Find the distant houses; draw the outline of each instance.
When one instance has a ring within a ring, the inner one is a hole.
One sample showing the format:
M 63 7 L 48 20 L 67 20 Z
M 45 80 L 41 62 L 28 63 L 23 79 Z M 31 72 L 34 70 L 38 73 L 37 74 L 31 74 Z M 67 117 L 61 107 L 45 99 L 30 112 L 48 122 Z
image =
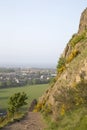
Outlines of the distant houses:
M 22 86 L 28 84 L 40 84 L 49 83 L 50 78 L 55 77 L 56 75 L 56 70 L 54 69 L 39 69 L 35 68 L 31 69 L 25 69 L 27 68 L 23 69 L 18 68 L 20 69 L 15 68 L 17 69 L 13 68 L 11 72 L 9 68 L 9 72 L 8 70 L 7 72 L 5 67 L 5 73 L 3 68 L 3 73 L 1 70 L 0 75 L 0 88 L 4 88 L 13 87 Z

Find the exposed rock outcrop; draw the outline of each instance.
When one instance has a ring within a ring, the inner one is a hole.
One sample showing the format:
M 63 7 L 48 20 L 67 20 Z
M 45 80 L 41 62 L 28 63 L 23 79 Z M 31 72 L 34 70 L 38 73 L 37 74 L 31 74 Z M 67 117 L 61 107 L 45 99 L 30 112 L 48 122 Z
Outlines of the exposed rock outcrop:
M 87 30 L 87 7 L 83 12 L 81 16 L 79 27 L 79 29 L 78 33 L 80 33 L 84 31 L 86 28 Z
M 66 61 L 65 68 L 61 73 L 62 74 L 58 74 L 56 83 L 50 88 L 49 89 L 49 90 L 45 92 L 43 96 L 40 98 L 39 103 L 44 103 L 45 101 L 45 104 L 50 104 L 52 108 L 53 113 L 54 117 L 56 113 L 56 109 L 57 103 L 54 97 L 60 93 L 60 89 L 62 86 L 65 87 L 72 87 L 76 84 L 78 83 L 83 79 L 87 80 L 87 8 L 86 8 L 83 13 L 82 13 L 80 22 L 79 29 L 78 33 L 74 35 L 73 36 L 69 42 L 64 50 L 63 54 L 62 55 L 63 59 L 64 57 Z M 62 92 L 61 94 L 63 94 Z M 78 52 L 80 53 L 77 53 Z

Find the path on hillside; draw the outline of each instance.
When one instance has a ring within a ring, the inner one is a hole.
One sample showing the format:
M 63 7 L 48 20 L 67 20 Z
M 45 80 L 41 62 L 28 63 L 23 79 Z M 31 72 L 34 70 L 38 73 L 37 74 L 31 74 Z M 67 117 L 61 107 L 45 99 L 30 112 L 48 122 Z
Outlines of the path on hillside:
M 14 124 L 9 125 L 2 129 L 3 130 L 42 130 L 47 127 L 46 126 L 46 125 L 41 114 L 38 112 L 29 112 L 27 116 L 25 118 L 18 122 L 12 123 Z

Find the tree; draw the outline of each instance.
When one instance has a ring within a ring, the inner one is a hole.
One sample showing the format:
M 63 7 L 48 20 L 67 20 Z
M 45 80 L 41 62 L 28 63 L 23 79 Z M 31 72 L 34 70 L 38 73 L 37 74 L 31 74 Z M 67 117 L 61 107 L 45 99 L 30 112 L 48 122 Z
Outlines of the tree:
M 17 92 L 19 93 L 16 93 L 12 96 L 10 97 L 9 104 L 9 108 L 8 109 L 9 113 L 13 114 L 14 116 L 14 113 L 18 112 L 21 107 L 27 104 L 26 100 L 29 98 L 27 97 L 26 93 L 22 92 L 24 93 Z

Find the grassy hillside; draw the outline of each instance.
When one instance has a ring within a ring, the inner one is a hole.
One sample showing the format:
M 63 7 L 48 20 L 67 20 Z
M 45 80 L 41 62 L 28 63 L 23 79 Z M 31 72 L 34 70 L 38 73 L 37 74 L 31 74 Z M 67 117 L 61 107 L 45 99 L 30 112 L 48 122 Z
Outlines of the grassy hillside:
M 80 106 L 80 108 L 75 109 L 72 111 L 71 112 L 67 112 L 64 116 L 61 117 L 57 123 L 52 122 L 48 121 L 49 126 L 50 127 L 44 130 L 87 130 L 87 111 L 86 107 Z
M 4 89 L 0 89 L 0 109 L 7 109 L 8 105 L 8 101 L 9 97 L 11 97 L 14 93 L 19 92 L 25 92 L 27 94 L 28 98 L 27 102 L 28 102 L 27 108 L 28 107 L 32 100 L 36 98 L 37 99 L 41 96 L 48 87 L 50 85 L 46 84 L 42 84 L 44 85 L 34 85 L 21 87 L 13 88 Z

